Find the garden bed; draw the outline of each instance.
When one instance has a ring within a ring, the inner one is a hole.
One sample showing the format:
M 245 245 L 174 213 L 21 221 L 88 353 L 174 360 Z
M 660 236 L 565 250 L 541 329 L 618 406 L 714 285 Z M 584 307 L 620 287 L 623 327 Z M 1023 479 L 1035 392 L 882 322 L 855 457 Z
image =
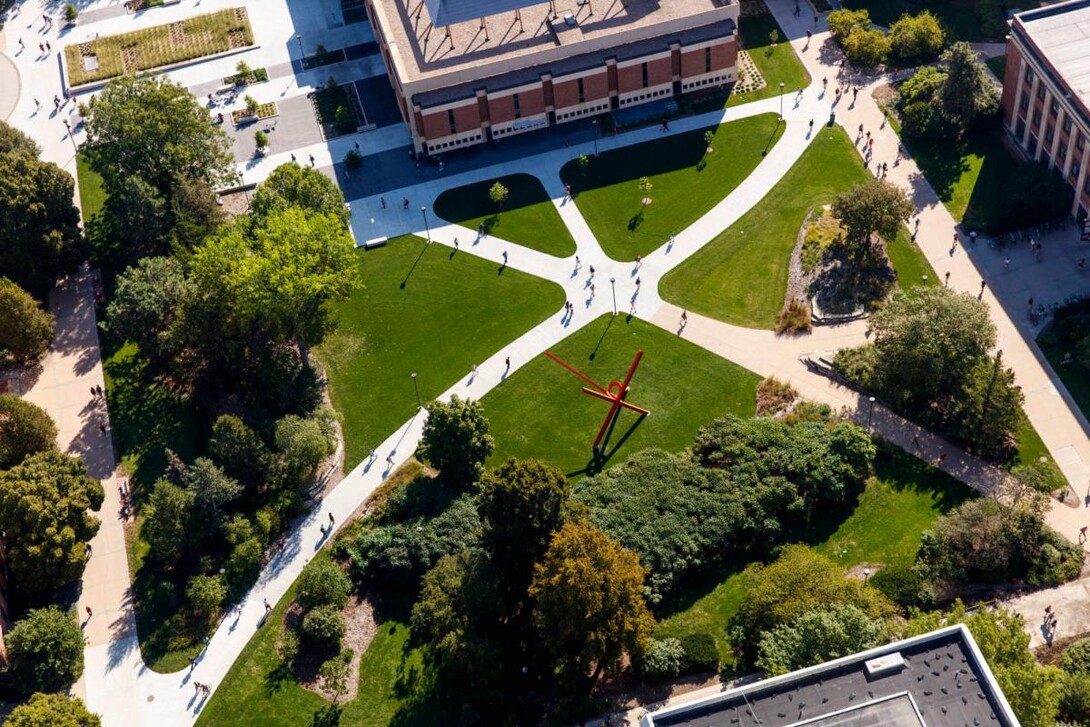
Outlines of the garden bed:
M 274 117 L 278 115 L 278 111 L 275 102 L 259 104 L 256 114 L 251 113 L 249 109 L 243 109 L 232 111 L 232 120 L 235 126 L 239 126 Z
M 330 139 L 355 132 L 358 127 L 359 121 L 356 117 L 344 86 L 333 84 L 326 87 L 312 94 L 311 98 L 317 120 L 326 139 Z M 339 113 L 339 109 L 344 109 L 344 113 Z
M 265 68 L 256 68 L 251 70 L 248 74 L 240 78 L 241 74 L 237 74 L 223 78 L 224 85 L 244 86 L 265 82 L 269 81 L 268 73 Z
M 126 74 L 155 69 L 187 61 L 216 55 L 248 47 L 254 45 L 253 34 L 245 8 L 231 8 L 177 22 L 95 39 L 87 42 L 66 46 L 64 50 L 70 86 L 77 86 Z
M 307 56 L 302 59 L 302 64 L 303 70 L 309 70 L 320 67 L 333 64 L 347 60 L 347 57 L 343 49 L 338 49 L 334 51 L 327 51 L 323 46 L 319 45 L 316 53 L 311 56 Z

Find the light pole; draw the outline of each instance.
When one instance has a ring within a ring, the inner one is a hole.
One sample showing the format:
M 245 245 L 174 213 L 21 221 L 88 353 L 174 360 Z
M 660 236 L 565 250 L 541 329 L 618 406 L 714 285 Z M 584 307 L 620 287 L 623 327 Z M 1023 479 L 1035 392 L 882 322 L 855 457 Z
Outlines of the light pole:
M 874 396 L 870 396 L 869 399 L 868 427 L 868 431 L 871 430 L 872 421 L 875 402 L 876 400 Z
M 616 300 L 615 285 L 615 278 L 611 276 L 610 280 L 612 293 L 613 303 L 613 315 L 616 316 L 618 312 Z
M 414 385 L 414 389 L 418 405 L 418 409 L 422 409 L 422 405 L 419 392 L 418 383 L 418 376 L 416 372 L 412 372 L 411 376 Z
M 427 243 L 430 244 L 430 229 L 428 223 L 426 212 L 426 207 L 422 205 L 420 208 L 423 217 L 426 230 L 427 239 Z
M 64 119 L 63 123 L 67 131 L 68 136 L 73 146 L 74 152 L 78 155 L 78 148 L 72 134 L 71 127 L 70 123 L 68 119 Z
M 594 155 L 596 158 L 599 156 L 598 147 L 598 119 L 592 119 L 592 123 L 594 130 L 594 148 L 595 150 Z
M 779 83 L 780 93 L 780 121 L 784 120 L 783 119 L 783 93 L 785 85 L 784 81 Z
M 871 573 L 871 570 L 868 568 L 864 568 L 863 572 L 864 576 L 864 582 L 866 583 L 868 580 Z
M 302 70 L 303 68 L 303 59 L 305 58 L 305 54 L 303 46 L 302 39 L 300 34 L 296 34 L 295 37 L 298 43 L 300 50 L 300 64 Z

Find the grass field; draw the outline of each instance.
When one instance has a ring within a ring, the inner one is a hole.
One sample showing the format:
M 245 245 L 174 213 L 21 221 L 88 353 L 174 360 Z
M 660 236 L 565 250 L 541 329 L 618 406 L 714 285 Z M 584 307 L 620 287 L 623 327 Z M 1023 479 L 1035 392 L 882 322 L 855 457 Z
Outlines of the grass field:
M 85 222 L 89 220 L 102 209 L 106 200 L 102 177 L 92 170 L 84 154 L 78 154 L 77 159 L 77 179 L 82 215 Z
M 876 460 L 875 474 L 858 500 L 847 512 L 833 512 L 800 539 L 847 569 L 858 564 L 909 565 L 914 561 L 921 534 L 939 516 L 971 496 L 971 491 L 959 482 L 900 450 L 884 447 Z M 724 628 L 744 597 L 740 576 L 741 565 L 737 571 L 723 574 L 717 582 L 694 588 L 685 606 L 664 618 L 656 630 L 656 637 L 678 637 L 701 631 L 713 634 L 729 675 L 732 662 Z
M 515 174 L 446 190 L 441 193 L 434 202 L 435 215 L 475 231 L 483 224 L 486 233 L 554 256 L 565 257 L 575 254 L 575 242 L 540 181 L 529 174 Z M 497 181 L 507 188 L 509 195 L 502 209 L 490 200 L 489 189 Z
M 605 386 L 614 380 L 622 380 L 638 350 L 646 353 L 631 383 L 630 402 L 651 410 L 651 415 L 642 419 L 636 412 L 623 411 L 603 447 L 603 458 L 593 458 L 591 444 L 609 408 L 607 403 L 581 393 L 582 381 L 544 356 L 539 356 L 482 399 L 496 444 L 492 465 L 510 457 L 537 458 L 556 464 L 572 476 L 593 473 L 605 464 L 621 462 L 634 452 L 651 446 L 677 452 L 690 445 L 697 428 L 726 413 L 752 417 L 755 408 L 754 393 L 760 377 L 663 330 L 636 319 L 606 314 L 552 349 L 555 354 Z
M 562 180 L 572 186 L 576 204 L 607 255 L 617 260 L 627 261 L 647 254 L 665 244 L 671 234 L 688 227 L 744 181 L 781 136 L 784 129 L 775 114 L 762 114 L 721 125 L 667 136 L 632 147 L 610 150 L 591 160 L 585 171 L 572 159 L 561 170 Z M 651 204 L 644 207 L 638 183 L 643 176 L 652 182 Z M 713 130 L 712 153 L 706 153 L 705 132 Z
M 664 298 L 682 307 L 734 324 L 759 328 L 773 328 L 776 315 L 782 307 L 787 284 L 790 255 L 808 210 L 817 205 L 829 203 L 837 195 L 871 178 L 849 138 L 840 127 L 822 128 L 799 160 L 764 198 L 732 226 L 663 278 L 659 291 Z M 901 282 L 906 286 L 918 283 L 926 273 L 933 282 L 935 275 L 920 250 L 904 234 L 889 246 L 891 260 Z
M 411 373 L 417 373 L 420 395 L 425 402 L 439 395 L 488 356 L 561 308 L 565 298 L 560 287 L 511 269 L 499 273 L 496 265 L 467 254 L 455 254 L 448 246 L 427 246 L 421 238 L 406 236 L 391 240 L 386 247 L 359 253 L 359 268 L 364 287 L 334 309 L 338 327 L 315 353 L 329 372 L 331 401 L 344 418 L 346 445 L 346 470 L 354 466 L 417 410 Z
M 254 45 L 253 33 L 244 8 L 230 8 L 213 13 L 191 17 L 176 23 L 155 26 L 125 33 L 97 38 L 84 43 L 68 45 L 64 48 L 69 82 L 73 86 L 196 59 Z M 81 58 L 90 55 L 97 56 L 98 66 L 96 70 L 84 70 Z

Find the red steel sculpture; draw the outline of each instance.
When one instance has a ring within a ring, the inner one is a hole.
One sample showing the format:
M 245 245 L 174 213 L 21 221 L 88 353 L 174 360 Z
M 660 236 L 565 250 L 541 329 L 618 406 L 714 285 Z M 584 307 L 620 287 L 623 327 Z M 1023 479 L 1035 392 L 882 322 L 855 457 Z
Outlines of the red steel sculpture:
M 601 426 L 593 443 L 593 448 L 597 450 L 608 429 L 618 414 L 621 407 L 629 409 L 638 413 L 642 416 L 650 415 L 650 411 L 630 403 L 624 400 L 630 389 L 629 385 L 644 353 L 642 350 L 638 352 L 629 369 L 623 383 L 612 381 L 608 387 L 603 387 L 592 379 L 547 350 L 544 354 L 594 388 L 583 387 L 581 391 L 589 395 L 612 403 L 610 409 Z

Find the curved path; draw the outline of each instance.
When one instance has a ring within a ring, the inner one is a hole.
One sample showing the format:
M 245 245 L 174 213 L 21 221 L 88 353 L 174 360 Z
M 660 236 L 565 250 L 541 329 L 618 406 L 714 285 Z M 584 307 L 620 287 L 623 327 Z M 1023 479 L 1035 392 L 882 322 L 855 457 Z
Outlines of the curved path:
M 562 162 L 581 153 L 594 153 L 589 144 L 420 184 L 390 194 L 430 203 L 443 189 L 516 171 L 537 174 L 554 198 L 558 211 L 576 239 L 582 269 L 576 269 L 573 258 L 557 259 L 490 236 L 474 242 L 474 232 L 450 224 L 431 230 L 434 243 L 451 245 L 458 236 L 462 251 L 499 263 L 507 252 L 507 265 L 561 284 L 576 307 L 571 321 L 564 323 L 561 310 L 481 363 L 474 379 L 467 375 L 445 393 L 479 398 L 510 374 L 503 361 L 510 356 L 512 371 L 613 307 L 605 285 L 612 276 L 618 280 L 618 301 L 634 300 L 636 314 L 757 372 L 776 375 L 794 384 L 805 396 L 844 407 L 888 438 L 904 444 L 917 429 L 881 408 L 863 410 L 858 397 L 809 372 L 797 361 L 801 354 L 833 350 L 863 341 L 864 324 L 821 329 L 804 338 L 778 338 L 769 332 L 738 328 L 690 314 L 687 327 L 679 331 L 680 311 L 658 298 L 659 279 L 704 245 L 759 201 L 797 160 L 810 141 L 808 122 L 828 119 L 831 100 L 822 93 L 820 77 L 834 75 L 837 57 L 823 46 L 824 32 L 808 44 L 787 0 L 772 0 L 769 4 L 815 80 L 798 101 L 786 96 L 786 132 L 751 175 L 706 215 L 644 259 L 639 275 L 644 285 L 636 291 L 634 265 L 607 259 L 574 204 L 565 201 L 558 173 Z M 172 674 L 155 674 L 143 664 L 134 630 L 127 582 L 115 578 L 92 582 L 100 576 L 89 568 L 83 590 L 114 604 L 116 630 L 89 644 L 84 684 L 89 707 L 103 716 L 106 727 L 191 725 L 207 698 L 196 699 L 193 680 L 216 687 L 256 630 L 263 627 L 264 603 L 279 601 L 311 556 L 329 539 L 319 531 L 331 513 L 340 525 L 392 470 L 414 452 L 423 424 L 419 415 L 406 422 L 379 447 L 376 461 L 359 463 L 287 540 L 286 548 L 269 563 L 251 593 L 224 619 L 194 669 Z M 1027 412 L 1054 454 L 1070 445 L 1082 460 L 1090 458 L 1090 442 L 1062 397 L 1040 395 L 1050 384 L 1051 372 L 1043 368 L 1019 330 L 989 293 L 985 295 L 998 326 L 1006 360 L 1027 392 Z M 955 223 L 908 160 L 892 170 L 890 180 L 910 187 L 921 210 L 921 245 L 938 271 L 951 270 L 951 286 L 977 292 L 980 278 L 968 256 L 943 257 Z M 376 197 L 353 201 L 355 234 L 360 238 L 419 231 L 417 215 L 394 209 L 382 210 Z M 934 438 L 921 434 L 921 457 L 949 453 L 942 467 L 980 489 L 989 490 L 1000 473 Z M 673 122 L 670 134 L 758 113 L 779 111 L 776 98 Z M 838 118 L 850 128 L 860 123 L 879 130 L 880 112 L 866 93 L 855 107 L 838 109 Z M 661 134 L 658 128 L 648 128 L 600 140 L 603 149 L 635 144 Z M 125 548 L 120 529 L 106 527 L 95 542 L 95 553 Z M 1066 508 L 1053 508 L 1051 521 L 1070 537 L 1080 525 Z M 890 133 L 878 133 L 877 157 L 892 160 L 896 141 Z M 590 295 L 589 265 L 595 265 L 597 295 Z M 1077 471 L 1060 456 L 1056 457 L 1070 478 Z

